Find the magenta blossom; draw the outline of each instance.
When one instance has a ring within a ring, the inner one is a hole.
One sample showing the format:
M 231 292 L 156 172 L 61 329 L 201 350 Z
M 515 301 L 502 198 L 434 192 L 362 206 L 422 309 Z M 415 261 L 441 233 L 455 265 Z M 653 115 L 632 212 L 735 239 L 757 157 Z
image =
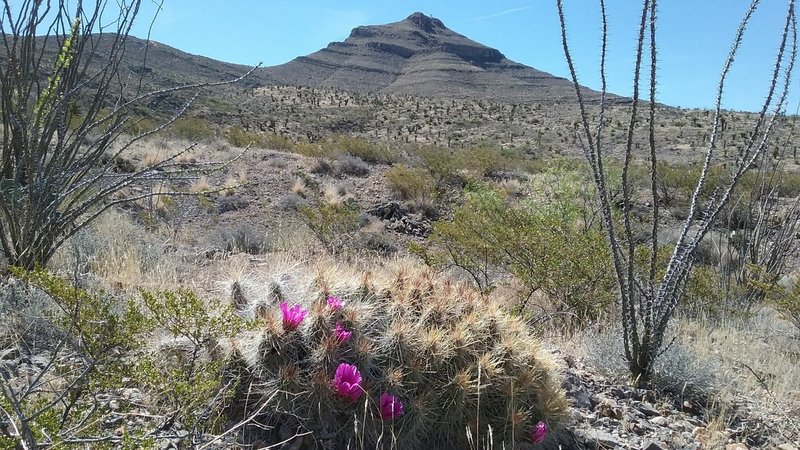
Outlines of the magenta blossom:
M 280 304 L 283 320 L 283 328 L 287 331 L 291 331 L 296 329 L 307 315 L 308 311 L 297 304 L 294 305 L 290 308 L 286 302 Z
M 530 436 L 531 440 L 534 444 L 538 444 L 544 441 L 548 433 L 548 427 L 546 423 L 540 420 L 530 431 Z
M 356 403 L 363 393 L 361 385 L 362 381 L 361 375 L 356 366 L 345 363 L 340 363 L 337 369 L 332 382 L 334 390 L 339 396 L 352 403 Z
M 342 307 L 342 303 L 341 299 L 337 296 L 328 296 L 327 299 L 327 304 L 330 309 L 334 311 L 340 310 Z
M 343 343 L 348 341 L 352 337 L 352 332 L 345 329 L 341 323 L 337 322 L 334 329 L 334 334 L 338 340 L 338 341 Z
M 404 413 L 404 406 L 398 397 L 386 392 L 381 394 L 379 401 L 381 416 L 383 420 L 392 420 L 401 417 Z

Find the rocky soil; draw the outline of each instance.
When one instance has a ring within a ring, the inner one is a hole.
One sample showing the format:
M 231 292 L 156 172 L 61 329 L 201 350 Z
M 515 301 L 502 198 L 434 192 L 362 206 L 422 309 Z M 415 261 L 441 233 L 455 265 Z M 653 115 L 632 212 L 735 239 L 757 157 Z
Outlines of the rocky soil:
M 711 411 L 713 406 L 701 401 L 678 398 L 647 389 L 636 389 L 610 381 L 579 359 L 567 354 L 561 354 L 566 366 L 563 376 L 563 386 L 573 403 L 573 421 L 560 439 L 564 449 L 619 450 L 623 449 L 652 450 L 695 450 L 716 449 L 735 450 L 764 449 L 797 450 L 800 445 L 800 436 L 788 417 L 778 412 L 760 410 L 753 402 L 745 398 L 735 398 L 732 402 L 733 416 L 724 424 L 720 424 Z

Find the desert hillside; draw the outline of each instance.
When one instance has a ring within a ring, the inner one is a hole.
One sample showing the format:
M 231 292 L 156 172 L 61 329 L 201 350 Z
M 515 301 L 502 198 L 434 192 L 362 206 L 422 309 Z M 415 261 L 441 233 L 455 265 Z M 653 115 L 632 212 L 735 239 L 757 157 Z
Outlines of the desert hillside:
M 446 27 L 441 20 L 417 12 L 396 23 L 355 27 L 347 39 L 279 66 L 251 68 L 230 64 L 127 36 L 122 18 L 117 33 L 96 33 L 88 19 L 62 21 L 69 33 L 48 39 L 20 25 L 0 51 L 3 132 L 0 163 L 0 448 L 217 449 L 662 449 L 798 449 L 800 441 L 800 180 L 795 117 L 782 113 L 779 81 L 765 113 L 685 109 L 597 92 L 579 85 L 584 103 L 575 98 L 576 82 L 525 66 Z M 28 2 L 18 17 L 34 17 L 42 2 Z

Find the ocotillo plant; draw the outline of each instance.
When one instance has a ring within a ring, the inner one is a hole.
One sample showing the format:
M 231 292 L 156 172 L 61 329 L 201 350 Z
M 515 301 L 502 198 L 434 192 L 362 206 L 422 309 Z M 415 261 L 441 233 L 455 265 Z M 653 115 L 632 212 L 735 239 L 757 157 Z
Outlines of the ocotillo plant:
M 612 255 L 619 292 L 625 355 L 634 384 L 647 384 L 652 373 L 653 363 L 662 350 L 667 326 L 681 298 L 683 287 L 693 266 L 693 254 L 703 238 L 711 229 L 730 200 L 733 192 L 742 177 L 765 154 L 770 138 L 783 115 L 797 49 L 797 34 L 794 1 L 788 0 L 777 55 L 764 102 L 749 133 L 739 158 L 730 172 L 730 180 L 704 204 L 701 195 L 715 160 L 715 151 L 722 126 L 722 98 L 727 78 L 745 34 L 745 30 L 761 1 L 753 0 L 739 26 L 724 64 L 717 88 L 715 106 L 700 177 L 691 199 L 690 207 L 671 256 L 663 272 L 657 265 L 660 219 L 658 182 L 657 177 L 658 150 L 655 144 L 657 62 L 657 0 L 643 0 L 635 56 L 633 87 L 622 174 L 621 225 L 616 218 L 616 212 L 610 199 L 609 182 L 604 166 L 603 128 L 608 100 L 606 94 L 606 59 L 608 27 L 604 0 L 600 0 L 602 26 L 600 73 L 602 88 L 596 125 L 591 123 L 590 114 L 579 84 L 569 45 L 566 21 L 562 0 L 557 0 L 564 51 L 580 108 L 578 134 L 598 192 L 598 200 Z M 649 236 L 649 259 L 643 264 L 637 263 L 631 207 L 632 189 L 628 173 L 634 158 L 633 152 L 635 127 L 643 124 L 647 126 L 648 156 L 652 202 Z M 639 90 L 642 68 L 649 57 L 649 101 L 643 104 Z M 647 121 L 640 117 L 640 107 L 646 107 Z M 645 54 L 645 41 L 649 49 L 649 56 Z

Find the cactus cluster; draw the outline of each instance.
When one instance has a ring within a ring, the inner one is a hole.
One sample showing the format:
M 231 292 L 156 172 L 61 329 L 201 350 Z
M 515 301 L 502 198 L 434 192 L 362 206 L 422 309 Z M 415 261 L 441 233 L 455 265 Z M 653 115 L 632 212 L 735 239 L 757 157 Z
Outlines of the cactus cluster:
M 232 285 L 234 302 L 242 315 L 256 320 L 260 325 L 236 337 L 230 345 L 241 383 L 234 407 L 242 418 L 259 411 L 258 424 L 304 441 L 298 448 L 470 448 L 476 441 L 495 446 L 514 444 L 519 448 L 543 441 L 542 430 L 557 428 L 565 415 L 567 405 L 548 355 L 542 351 L 528 326 L 465 284 L 456 283 L 429 271 L 398 263 L 396 268 L 346 273 L 332 265 L 296 266 L 258 282 L 240 280 Z

